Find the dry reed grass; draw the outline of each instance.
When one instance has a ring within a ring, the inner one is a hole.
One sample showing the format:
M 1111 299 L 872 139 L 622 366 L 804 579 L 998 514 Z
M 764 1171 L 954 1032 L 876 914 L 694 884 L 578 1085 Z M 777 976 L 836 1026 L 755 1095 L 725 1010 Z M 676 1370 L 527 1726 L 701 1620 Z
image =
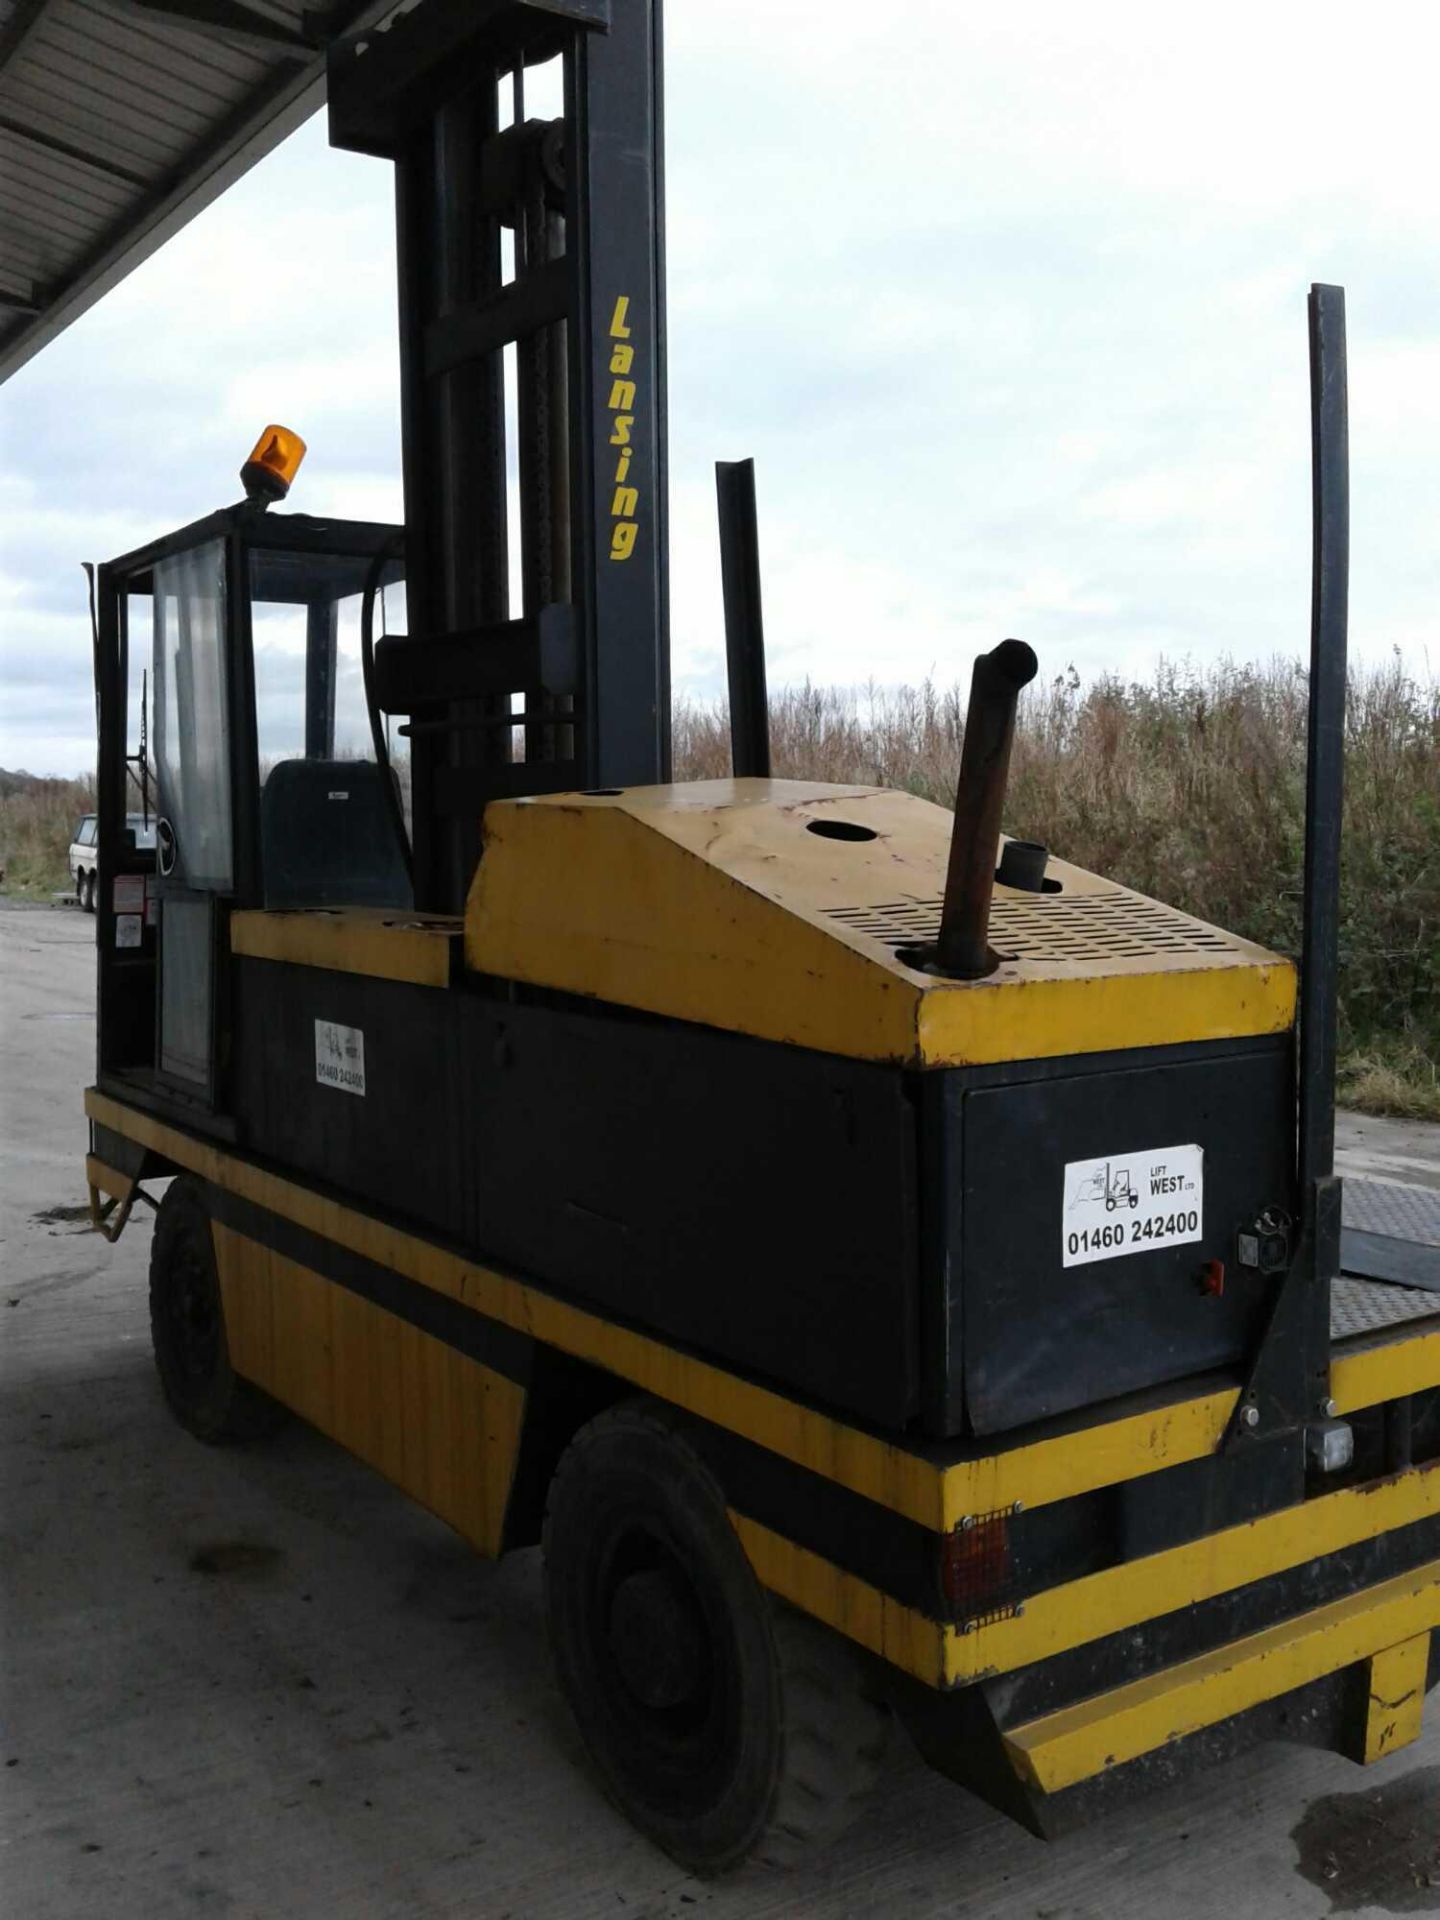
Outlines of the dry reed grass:
M 1298 667 L 1278 659 L 1265 666 L 1221 665 L 1202 671 L 1163 665 L 1147 684 L 1103 679 L 1086 688 L 1073 672 L 1029 691 L 1022 703 L 1006 826 L 1076 862 L 1284 952 L 1297 952 L 1303 852 L 1305 676 Z M 1342 1097 L 1367 1109 L 1440 1119 L 1440 684 L 1416 682 L 1396 663 L 1352 673 L 1347 720 L 1347 779 L 1341 924 Z M 896 787 L 951 805 L 963 732 L 964 692 L 930 684 L 892 689 L 789 688 L 771 697 L 774 770 L 783 776 Z M 0 858 L 11 890 L 43 894 L 64 886 L 66 849 L 78 817 L 93 807 L 93 780 L 22 780 L 0 773 Z M 673 715 L 677 778 L 714 777 L 729 770 L 728 725 L 723 707 L 680 700 Z
M 1086 688 L 1073 672 L 1030 690 L 1022 701 L 1006 819 L 1009 831 L 1043 841 L 1061 856 L 1288 954 L 1299 950 L 1307 680 L 1301 668 L 1279 660 L 1264 666 L 1219 665 L 1203 671 L 1164 665 L 1147 684 L 1105 678 Z M 1346 734 L 1347 780 L 1341 922 L 1342 1092 L 1371 1108 L 1440 1117 L 1435 1061 L 1440 1051 L 1440 685 L 1417 683 L 1397 661 L 1351 675 Z M 897 787 L 952 805 L 963 729 L 964 693 L 927 684 L 897 689 L 790 688 L 771 698 L 773 767 L 782 776 Z M 674 718 L 678 776 L 710 777 L 729 771 L 727 720 L 722 706 L 680 702 Z

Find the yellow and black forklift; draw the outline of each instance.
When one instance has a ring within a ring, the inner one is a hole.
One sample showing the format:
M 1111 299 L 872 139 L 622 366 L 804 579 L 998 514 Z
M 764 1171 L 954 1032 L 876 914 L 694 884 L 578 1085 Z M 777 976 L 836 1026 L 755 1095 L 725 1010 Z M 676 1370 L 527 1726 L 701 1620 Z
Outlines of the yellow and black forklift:
M 330 51 L 332 142 L 396 168 L 405 527 L 278 513 L 303 446 L 268 428 L 243 472 L 246 499 L 99 570 L 99 1034 L 87 1170 L 96 1217 L 113 1236 L 150 1183 L 161 1182 L 149 1295 L 159 1379 L 178 1421 L 206 1442 L 260 1436 L 290 1409 L 380 1470 L 489 1556 L 539 1541 L 558 1673 L 604 1785 L 639 1828 L 700 1872 L 789 1855 L 846 1817 L 898 1718 L 933 1765 L 1041 1833 L 1259 1737 L 1312 1741 L 1369 1763 L 1415 1739 L 1440 1667 L 1440 1279 L 1361 1233 L 1347 1255 L 1333 1154 L 1334 986 L 1348 544 L 1343 297 L 1310 295 L 1316 547 L 1302 999 L 1289 961 L 999 831 L 1016 702 L 1037 661 L 1013 639 L 976 662 L 955 815 L 905 793 L 770 778 L 752 470 L 719 469 L 735 778 L 670 781 L 659 0 L 428 0 Z M 561 114 L 526 117 L 540 75 L 560 76 Z M 158 823 L 153 855 L 126 832 L 135 792 Z

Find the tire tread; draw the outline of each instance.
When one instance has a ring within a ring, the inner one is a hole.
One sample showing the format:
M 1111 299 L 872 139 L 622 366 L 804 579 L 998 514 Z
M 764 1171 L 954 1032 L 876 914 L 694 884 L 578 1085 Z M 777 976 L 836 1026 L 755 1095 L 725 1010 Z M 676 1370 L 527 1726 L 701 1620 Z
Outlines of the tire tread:
M 650 1836 L 693 1870 L 708 1875 L 723 1873 L 747 1859 L 784 1870 L 815 1848 L 833 1839 L 857 1813 L 885 1759 L 890 1731 L 890 1710 L 867 1694 L 855 1650 L 837 1634 L 756 1588 L 772 1656 L 774 1708 L 780 1724 L 771 1781 L 745 1838 L 722 1855 L 704 1853 L 653 1827 Z M 555 1560 L 556 1515 L 564 1509 L 577 1474 L 581 1485 L 597 1450 L 628 1436 L 663 1444 L 693 1487 L 696 1500 L 713 1500 L 722 1515 L 727 1507 L 721 1484 L 691 1442 L 684 1418 L 653 1399 L 637 1398 L 618 1402 L 577 1432 L 555 1470 L 547 1496 L 541 1543 L 548 1569 Z M 643 1814 L 621 1802 L 622 1810 L 643 1826 Z

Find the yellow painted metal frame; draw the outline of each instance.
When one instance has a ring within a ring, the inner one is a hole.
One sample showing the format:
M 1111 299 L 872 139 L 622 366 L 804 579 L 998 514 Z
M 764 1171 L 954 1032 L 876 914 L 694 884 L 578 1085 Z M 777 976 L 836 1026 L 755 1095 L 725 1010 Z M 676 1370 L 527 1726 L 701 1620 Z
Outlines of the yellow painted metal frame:
M 971 1631 L 937 1622 L 902 1606 L 839 1567 L 741 1514 L 733 1515 L 741 1541 L 763 1585 L 929 1684 L 948 1688 L 1020 1668 L 1210 1599 L 1440 1513 L 1440 1462 L 1380 1481 L 1335 1492 L 1146 1557 L 1132 1560 L 1033 1595 L 1014 1617 L 991 1621 Z
M 1432 1640 L 1431 1631 L 1422 1631 L 1374 1656 L 1369 1663 L 1369 1687 L 1362 1764 L 1370 1765 L 1417 1740 L 1423 1728 L 1423 1711 Z M 1438 1618 L 1429 1623 L 1432 1628 L 1440 1624 Z
M 235 1369 L 363 1460 L 449 1524 L 481 1552 L 494 1557 L 501 1549 L 506 1507 L 518 1453 L 526 1399 L 525 1388 L 394 1315 L 232 1229 L 212 1224 L 230 1360 Z
M 1365 1758 L 1374 1760 L 1415 1738 L 1420 1730 L 1424 1677 L 1421 1650 L 1427 1661 L 1431 1632 L 1440 1626 L 1440 1560 L 1102 1695 L 1013 1729 L 1005 1737 L 1006 1750 L 1019 1775 L 1038 1790 L 1053 1794 L 1318 1679 L 1369 1660 L 1371 1705 L 1366 1731 Z
M 295 911 L 245 910 L 231 914 L 230 943 L 232 954 L 432 987 L 448 987 L 460 946 L 462 923 L 458 917 L 421 917 L 398 910 L 351 907 Z
M 983 981 L 940 980 L 904 965 L 888 942 L 839 915 L 923 902 L 942 893 L 952 816 L 905 792 L 744 779 L 633 789 L 616 796 L 563 794 L 492 803 L 485 815 L 485 848 L 465 911 L 466 965 L 475 970 L 838 1055 L 934 1067 L 1012 1061 L 1283 1032 L 1293 1020 L 1296 978 L 1288 961 L 1181 915 L 1205 940 L 1187 952 L 1168 951 L 1009 959 Z M 1051 862 L 1069 897 L 1102 894 L 1153 908 L 1154 904 L 1064 862 Z M 871 833 L 869 840 L 826 838 L 822 829 L 838 820 Z

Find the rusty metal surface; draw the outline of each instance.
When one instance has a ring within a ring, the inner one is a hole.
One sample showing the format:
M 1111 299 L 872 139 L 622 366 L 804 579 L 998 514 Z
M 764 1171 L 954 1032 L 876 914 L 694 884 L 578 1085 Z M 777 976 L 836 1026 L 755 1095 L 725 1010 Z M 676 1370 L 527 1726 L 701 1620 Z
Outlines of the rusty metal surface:
M 975 661 L 964 733 L 939 932 L 932 960 L 937 971 L 960 978 L 980 978 L 994 971 L 998 961 L 987 940 L 1019 692 L 1037 673 L 1036 654 L 1020 640 L 1008 639 Z

